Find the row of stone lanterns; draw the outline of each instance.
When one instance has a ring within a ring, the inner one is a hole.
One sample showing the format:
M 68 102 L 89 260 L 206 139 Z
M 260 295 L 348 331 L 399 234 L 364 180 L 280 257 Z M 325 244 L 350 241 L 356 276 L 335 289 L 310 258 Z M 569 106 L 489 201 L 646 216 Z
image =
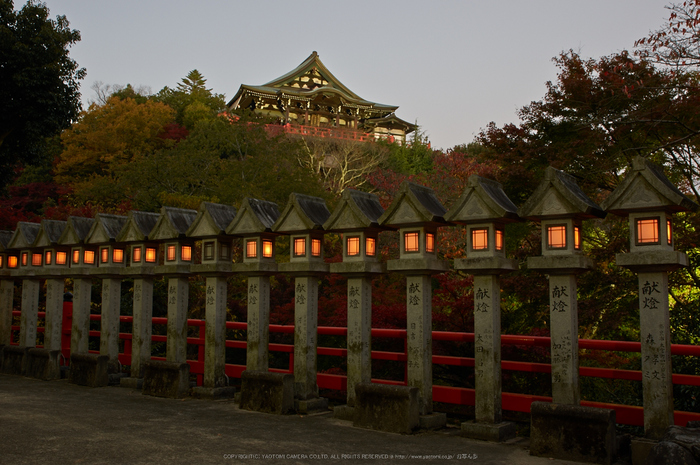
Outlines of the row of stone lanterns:
M 183 364 L 186 358 L 187 277 L 194 272 L 207 278 L 205 389 L 225 387 L 224 360 L 226 275 L 243 272 L 248 278 L 248 370 L 267 371 L 270 275 L 278 271 L 295 276 L 294 390 L 300 412 L 324 407 L 316 382 L 318 275 L 331 272 L 348 276 L 348 402 L 341 415 L 349 416 L 357 403 L 355 385 L 371 381 L 371 276 L 388 271 L 406 274 L 407 330 L 407 384 L 419 392 L 418 411 L 423 417 L 432 415 L 432 340 L 431 275 L 448 270 L 448 263 L 437 258 L 437 228 L 462 223 L 467 229 L 467 259 L 455 260 L 455 268 L 474 275 L 476 422 L 462 425 L 466 434 L 499 441 L 513 434 L 512 426 L 501 422 L 500 275 L 518 268 L 516 263 L 505 256 L 505 224 L 526 219 L 542 224 L 542 257 L 529 257 L 527 267 L 549 275 L 553 402 L 578 406 L 578 330 L 575 276 L 593 266 L 583 253 L 582 220 L 605 217 L 606 211 L 630 216 L 631 253 L 618 255 L 617 263 L 639 273 L 646 431 L 653 438 L 672 420 L 667 272 L 687 264 L 687 256 L 673 250 L 671 213 L 698 208 L 674 187 L 654 165 L 639 157 L 623 182 L 600 208 L 583 193 L 571 176 L 549 167 L 540 186 L 520 210 L 508 199 L 498 183 L 473 175 L 460 199 L 447 212 L 431 189 L 406 182 L 385 212 L 374 195 L 347 189 L 331 215 L 322 199 L 293 193 L 282 213 L 274 203 L 246 198 L 237 214 L 233 207 L 204 203 L 198 211 L 163 207 L 160 214 L 131 212 L 128 217 L 100 214 L 93 219 L 71 217 L 67 222 L 20 223 L 8 241 L 6 232 L 0 235 L 0 277 L 23 277 L 21 345 L 34 345 L 39 279 L 47 278 L 47 348 L 56 349 L 56 318 L 63 276 L 73 277 L 75 297 L 71 351 L 86 354 L 91 280 L 93 276 L 103 279 L 103 308 L 100 353 L 115 361 L 117 354 L 119 288 L 122 275 L 134 277 L 134 331 L 132 351 L 132 377 L 140 378 L 150 355 L 150 323 L 154 274 L 168 277 L 168 362 Z M 378 261 L 377 241 L 379 231 L 399 229 L 399 258 L 383 264 Z M 330 266 L 323 261 L 322 238 L 329 231 L 343 234 L 343 261 Z M 0 344 L 8 340 L 12 290 L 5 278 L 0 293 Z M 275 258 L 275 236 L 290 235 L 290 262 L 277 265 Z M 231 265 L 232 237 L 243 237 L 243 262 Z M 202 240 L 202 264 L 193 264 L 193 241 Z M 156 256 L 162 243 L 164 258 Z

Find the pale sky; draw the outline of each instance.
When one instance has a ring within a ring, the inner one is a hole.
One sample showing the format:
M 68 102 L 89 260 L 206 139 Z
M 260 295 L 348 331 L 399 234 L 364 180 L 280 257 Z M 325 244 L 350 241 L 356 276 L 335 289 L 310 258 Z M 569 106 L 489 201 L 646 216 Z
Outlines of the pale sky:
M 634 41 L 659 28 L 669 16 L 663 0 L 511 0 L 449 1 L 383 0 L 327 1 L 123 0 L 44 0 L 53 16 L 64 14 L 83 39 L 71 49 L 71 55 L 88 73 L 82 85 L 83 102 L 96 98 L 90 87 L 95 82 L 149 87 L 154 93 L 166 86 L 174 87 L 190 70 L 197 69 L 206 77 L 208 87 L 230 99 L 242 84 L 261 85 L 293 69 L 316 50 L 324 64 L 343 84 L 368 101 L 400 106 L 396 114 L 405 121 L 418 122 L 436 148 L 449 148 L 457 144 L 471 142 L 480 129 L 493 120 L 499 125 L 517 121 L 516 109 L 544 96 L 546 81 L 556 79 L 556 68 L 550 59 L 563 50 L 573 49 L 585 57 L 597 57 L 632 48 Z M 16 10 L 25 2 L 15 0 Z

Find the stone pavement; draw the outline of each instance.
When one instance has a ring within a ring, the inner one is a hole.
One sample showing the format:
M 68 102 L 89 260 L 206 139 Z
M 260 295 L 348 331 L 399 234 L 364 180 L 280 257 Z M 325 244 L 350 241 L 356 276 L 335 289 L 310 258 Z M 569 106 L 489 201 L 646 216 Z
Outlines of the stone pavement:
M 152 464 L 157 463 L 180 464 L 254 464 L 361 463 L 450 464 L 457 463 L 525 465 L 577 463 L 529 456 L 524 438 L 504 446 L 461 438 L 456 428 L 410 435 L 400 435 L 354 428 L 351 422 L 333 419 L 332 414 L 276 416 L 240 410 L 233 401 L 185 400 L 162 399 L 142 395 L 139 391 L 117 387 L 89 388 L 69 384 L 64 380 L 49 382 L 0 374 L 0 464 L 14 465 L 33 464 Z

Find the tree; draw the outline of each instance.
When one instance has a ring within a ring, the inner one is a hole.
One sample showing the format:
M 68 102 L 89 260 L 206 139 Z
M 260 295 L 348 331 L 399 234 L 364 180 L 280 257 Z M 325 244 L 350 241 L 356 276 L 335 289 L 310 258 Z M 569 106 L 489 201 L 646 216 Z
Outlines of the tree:
M 175 89 L 165 87 L 151 98 L 155 101 L 165 103 L 176 111 L 175 121 L 190 130 L 194 128 L 197 121 L 203 118 L 211 118 L 215 117 L 226 109 L 225 101 L 223 94 L 217 94 L 206 88 L 206 80 L 200 72 L 196 69 L 189 72 L 186 77 L 182 79 Z
M 31 163 L 40 156 L 46 138 L 56 134 L 66 127 L 77 117 L 80 107 L 79 81 L 85 77 L 85 69 L 79 69 L 77 63 L 69 57 L 68 48 L 80 40 L 80 32 L 69 28 L 69 23 L 65 16 L 57 16 L 55 20 L 49 19 L 49 10 L 45 5 L 31 0 L 19 11 L 14 11 L 12 0 L 1 0 L 0 5 L 0 109 L 0 188 L 4 188 L 12 178 L 13 168 L 17 163 Z

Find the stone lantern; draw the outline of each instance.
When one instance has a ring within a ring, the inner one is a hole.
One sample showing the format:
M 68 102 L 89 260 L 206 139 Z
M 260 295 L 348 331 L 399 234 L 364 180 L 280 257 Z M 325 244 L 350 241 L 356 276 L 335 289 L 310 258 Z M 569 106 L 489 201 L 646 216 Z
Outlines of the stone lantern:
M 605 217 L 606 213 L 583 193 L 572 176 L 549 166 L 540 185 L 519 211 L 520 217 L 541 223 L 542 237 L 542 257 L 528 257 L 527 268 L 549 274 L 552 393 L 554 404 L 579 405 L 580 399 L 579 385 L 577 292 L 576 275 L 593 267 L 592 261 L 583 254 L 581 227 L 584 219 Z
M 160 217 L 158 213 L 135 211 L 129 211 L 126 223 L 117 237 L 117 242 L 125 244 L 129 257 L 128 265 L 122 269 L 123 276 L 134 278 L 133 293 L 133 313 L 131 351 L 131 372 L 129 378 L 122 378 L 120 384 L 126 387 L 139 388 L 142 381 L 144 366 L 151 358 L 152 319 L 153 297 L 153 278 L 158 261 L 158 243 L 151 239 L 150 235 Z
M 345 189 L 342 194 L 340 202 L 324 225 L 325 231 L 341 233 L 343 245 L 343 261 L 339 263 L 331 263 L 330 268 L 331 272 L 341 274 L 348 277 L 347 290 L 347 406 L 334 407 L 334 416 L 343 419 L 352 419 L 355 402 L 355 384 L 360 383 L 371 383 L 371 348 L 372 276 L 384 272 L 384 266 L 379 262 L 377 245 L 379 232 L 388 228 L 380 227 L 378 221 L 384 211 L 376 195 L 349 189 Z
M 192 261 L 193 240 L 185 235 L 197 215 L 196 210 L 167 207 L 163 206 L 161 210 L 161 216 L 151 232 L 149 239 L 162 242 L 164 254 L 163 265 L 157 266 L 155 272 L 168 278 L 168 311 L 166 361 L 178 364 L 186 364 L 187 340 L 187 316 L 189 292 L 189 282 L 188 278 Z
M 100 332 L 100 355 L 106 355 L 108 359 L 109 373 L 116 373 L 120 371 L 118 358 L 119 352 L 119 332 L 122 272 L 126 265 L 127 259 L 125 244 L 116 241 L 127 220 L 126 216 L 98 213 L 92 226 L 85 240 L 86 244 L 94 246 L 97 251 L 97 266 L 91 269 L 92 276 L 102 279 L 102 288 Z
M 13 257 L 12 261 L 16 268 L 18 261 L 18 257 L 9 250 L 7 246 L 13 234 L 13 231 L 0 231 L 0 351 L 4 345 L 10 345 L 11 339 L 11 330 L 14 292 L 14 280 L 11 276 L 10 257 Z
M 39 278 L 43 273 L 43 254 L 41 250 L 34 248 L 34 242 L 41 226 L 35 223 L 19 222 L 15 231 L 8 244 L 8 248 L 19 250 L 19 267 L 11 272 L 13 276 L 22 278 L 22 292 L 19 347 L 36 347 L 36 341 L 40 284 Z
M 671 368 L 671 350 L 669 312 L 668 272 L 689 265 L 687 254 L 674 250 L 672 215 L 677 212 L 697 211 L 699 207 L 678 190 L 664 175 L 662 169 L 642 157 L 636 157 L 625 178 L 603 203 L 604 209 L 617 215 L 629 217 L 630 239 L 630 253 L 616 254 L 616 264 L 638 273 L 644 416 L 645 437 L 654 440 L 661 439 L 669 426 L 673 425 L 673 388 Z
M 67 221 L 45 220 L 41 221 L 41 226 L 34 243 L 35 247 L 43 249 L 44 258 L 44 275 L 46 279 L 46 308 L 44 342 L 44 349 L 49 350 L 61 350 L 61 334 L 63 315 L 63 306 L 65 286 L 65 271 L 69 269 L 70 247 L 58 245 L 58 242 L 67 225 Z
M 226 233 L 226 229 L 236 216 L 236 209 L 232 206 L 205 202 L 201 202 L 197 216 L 185 234 L 193 239 L 202 241 L 201 252 L 201 264 L 194 264 L 189 268 L 192 272 L 206 277 L 205 330 L 205 353 L 203 386 L 198 389 L 199 395 L 220 397 L 233 394 L 233 388 L 229 389 L 225 369 L 226 312 L 227 304 L 227 277 L 232 274 L 232 237 Z
M 399 229 L 399 259 L 387 261 L 387 270 L 402 273 L 407 276 L 407 370 L 408 386 L 419 388 L 419 414 L 423 416 L 432 414 L 432 302 L 431 275 L 448 270 L 448 263 L 437 258 L 437 228 L 453 224 L 443 219 L 446 211 L 432 189 L 409 182 L 404 182 L 393 202 L 378 220 L 381 226 Z M 436 423 L 444 425 L 446 420 L 443 415 Z
M 272 232 L 272 227 L 278 219 L 280 213 L 276 203 L 246 197 L 242 203 L 236 217 L 225 230 L 229 234 L 242 237 L 243 262 L 234 264 L 233 271 L 247 276 L 248 282 L 247 311 L 247 349 L 246 370 L 268 372 L 270 299 L 270 275 L 278 271 L 275 256 L 275 237 L 278 235 Z
M 71 335 L 71 354 L 88 354 L 88 347 L 89 319 L 91 303 L 92 278 L 89 271 L 96 266 L 96 249 L 92 246 L 88 246 L 84 242 L 94 222 L 93 218 L 74 217 L 70 216 L 65 228 L 58 241 L 58 245 L 70 247 L 70 268 L 63 271 L 66 276 L 73 278 L 73 309 Z
M 466 225 L 466 259 L 455 259 L 454 268 L 473 275 L 475 354 L 475 422 L 462 423 L 463 434 L 482 440 L 502 441 L 515 437 L 515 427 L 513 423 L 502 422 L 501 395 L 501 318 L 500 275 L 519 268 L 516 261 L 505 257 L 505 224 L 520 221 L 516 207 L 504 193 L 500 184 L 473 174 L 469 179 L 466 189 L 445 216 L 445 220 Z
M 295 277 L 295 323 L 294 348 L 295 408 L 301 413 L 327 408 L 327 399 L 318 398 L 317 374 L 318 276 L 329 272 L 329 265 L 324 262 L 323 253 L 323 225 L 329 217 L 330 213 L 323 199 L 299 194 L 292 193 L 286 206 L 273 226 L 272 231 L 279 234 L 288 234 L 290 238 L 290 262 L 279 264 L 279 270 Z

